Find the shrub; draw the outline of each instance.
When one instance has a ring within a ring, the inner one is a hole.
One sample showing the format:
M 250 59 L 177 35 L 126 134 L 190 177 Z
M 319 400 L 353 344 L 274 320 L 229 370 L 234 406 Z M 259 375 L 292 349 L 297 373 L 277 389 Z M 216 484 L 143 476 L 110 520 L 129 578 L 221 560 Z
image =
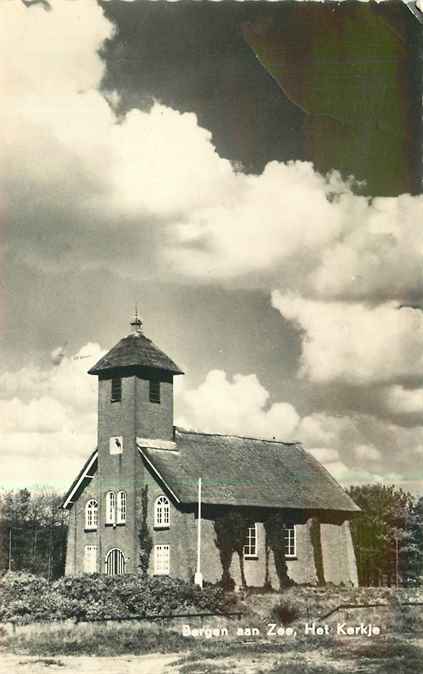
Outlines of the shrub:
M 184 581 L 167 577 L 151 577 L 140 575 L 130 575 L 110 577 L 96 574 L 79 577 L 65 577 L 50 583 L 43 578 L 22 573 L 8 573 L 0 579 L 0 622 L 15 621 L 22 624 L 37 621 L 52 621 L 69 619 L 84 620 L 105 620 L 116 619 L 121 620 L 133 617 L 157 616 L 174 613 L 202 612 L 222 612 L 224 608 L 224 594 L 221 587 L 207 585 L 201 590 Z
M 284 625 L 288 625 L 290 624 L 299 618 L 300 614 L 299 610 L 293 605 L 287 602 L 281 601 L 273 607 L 272 612 L 272 618 Z

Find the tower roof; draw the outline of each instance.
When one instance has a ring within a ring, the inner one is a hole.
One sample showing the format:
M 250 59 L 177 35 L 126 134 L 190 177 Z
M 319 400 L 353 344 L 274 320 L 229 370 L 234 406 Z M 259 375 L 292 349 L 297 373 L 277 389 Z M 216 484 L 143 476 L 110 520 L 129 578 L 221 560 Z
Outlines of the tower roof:
M 137 319 L 130 324 L 135 327 L 135 331 L 123 338 L 88 371 L 89 374 L 96 375 L 114 370 L 120 368 L 127 368 L 138 367 L 161 370 L 175 375 L 184 373 L 176 364 L 147 337 L 141 331 L 141 321 Z

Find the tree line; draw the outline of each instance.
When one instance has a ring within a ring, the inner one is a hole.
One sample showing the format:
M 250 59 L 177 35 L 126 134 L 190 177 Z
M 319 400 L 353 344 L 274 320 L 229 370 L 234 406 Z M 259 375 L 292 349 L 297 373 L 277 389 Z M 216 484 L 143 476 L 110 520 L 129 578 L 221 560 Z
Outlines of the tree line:
M 373 484 L 349 487 L 348 493 L 363 512 L 351 521 L 351 528 L 358 569 L 359 584 L 363 586 L 396 585 L 414 585 L 423 583 L 423 497 L 417 498 L 393 485 Z
M 46 489 L 32 493 L 27 489 L 0 492 L 0 570 L 25 571 L 44 576 L 49 579 L 57 578 L 64 574 L 67 527 L 67 512 L 61 508 L 62 496 L 53 491 Z
M 417 498 L 393 485 L 373 484 L 349 487 L 348 493 L 363 512 L 350 522 L 357 563 L 360 586 L 399 585 L 423 584 L 423 497 Z M 62 496 L 51 490 L 43 490 L 32 493 L 26 489 L 0 492 L 0 572 L 9 569 L 14 571 L 23 570 L 49 578 L 56 578 L 64 574 L 68 513 L 61 508 Z M 236 517 L 229 528 L 218 523 L 216 529 L 216 540 L 226 569 L 226 539 L 229 531 L 231 538 L 231 550 L 241 553 L 246 537 L 246 522 L 241 526 Z

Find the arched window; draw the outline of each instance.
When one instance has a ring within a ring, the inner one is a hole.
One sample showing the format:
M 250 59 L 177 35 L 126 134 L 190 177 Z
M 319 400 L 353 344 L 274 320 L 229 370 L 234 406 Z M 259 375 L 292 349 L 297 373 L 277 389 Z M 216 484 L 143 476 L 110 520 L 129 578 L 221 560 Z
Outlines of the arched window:
M 127 504 L 127 496 L 125 491 L 117 491 L 116 520 L 117 524 L 122 524 L 126 522 Z
M 98 504 L 96 499 L 91 499 L 87 501 L 85 508 L 85 529 L 93 530 L 97 529 L 98 523 Z
M 170 504 L 168 498 L 162 495 L 156 499 L 154 507 L 154 526 L 160 528 L 168 528 L 170 524 Z
M 105 573 L 108 575 L 123 575 L 125 572 L 125 557 L 122 551 L 118 548 L 114 548 L 108 552 L 105 562 Z
M 106 515 L 105 520 L 106 524 L 115 524 L 116 520 L 115 516 L 116 504 L 116 497 L 114 492 L 110 491 L 106 493 Z

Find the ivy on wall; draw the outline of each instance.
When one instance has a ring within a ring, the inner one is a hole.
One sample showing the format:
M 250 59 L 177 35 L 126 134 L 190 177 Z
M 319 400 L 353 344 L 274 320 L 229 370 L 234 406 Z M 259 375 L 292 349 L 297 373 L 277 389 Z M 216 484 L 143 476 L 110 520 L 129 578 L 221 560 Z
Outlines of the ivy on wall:
M 251 517 L 237 510 L 230 510 L 215 519 L 214 526 L 216 535 L 215 544 L 218 549 L 222 566 L 222 585 L 225 590 L 231 590 L 234 586 L 234 582 L 230 575 L 230 568 L 234 553 L 238 554 L 242 587 L 247 587 L 244 565 L 244 549 L 248 536 L 248 530 L 251 525 Z M 285 524 L 282 512 L 274 512 L 264 521 L 265 535 L 265 571 L 264 588 L 271 589 L 269 566 L 270 560 L 270 552 L 273 552 L 275 566 L 281 589 L 291 586 L 294 582 L 289 578 L 285 554 L 283 531 Z
M 148 574 L 149 565 L 151 553 L 153 546 L 153 539 L 147 522 L 148 512 L 148 485 L 145 485 L 141 491 L 141 502 L 140 523 L 138 535 L 139 543 L 139 554 L 138 565 L 140 570 L 144 575 Z
M 237 553 L 239 558 L 241 581 L 243 587 L 247 586 L 244 567 L 244 546 L 247 539 L 250 520 L 242 513 L 235 510 L 231 510 L 226 512 L 215 520 L 214 525 L 216 535 L 215 544 L 218 549 L 222 566 L 222 584 L 225 590 L 231 590 L 234 586 L 234 582 L 230 575 L 230 567 L 234 553 Z
M 285 524 L 283 513 L 280 511 L 276 511 L 269 516 L 264 522 L 264 527 L 266 536 L 265 545 L 267 549 L 266 558 L 266 566 L 265 587 L 270 588 L 270 584 L 268 567 L 270 550 L 273 552 L 275 566 L 281 590 L 294 584 L 288 575 L 288 570 L 285 555 L 285 548 L 283 535 L 283 531 Z
M 318 584 L 321 585 L 325 585 L 324 569 L 323 560 L 321 537 L 321 527 L 320 520 L 316 517 L 311 518 L 310 531 L 310 537 L 313 551 L 314 563 L 316 571 Z

